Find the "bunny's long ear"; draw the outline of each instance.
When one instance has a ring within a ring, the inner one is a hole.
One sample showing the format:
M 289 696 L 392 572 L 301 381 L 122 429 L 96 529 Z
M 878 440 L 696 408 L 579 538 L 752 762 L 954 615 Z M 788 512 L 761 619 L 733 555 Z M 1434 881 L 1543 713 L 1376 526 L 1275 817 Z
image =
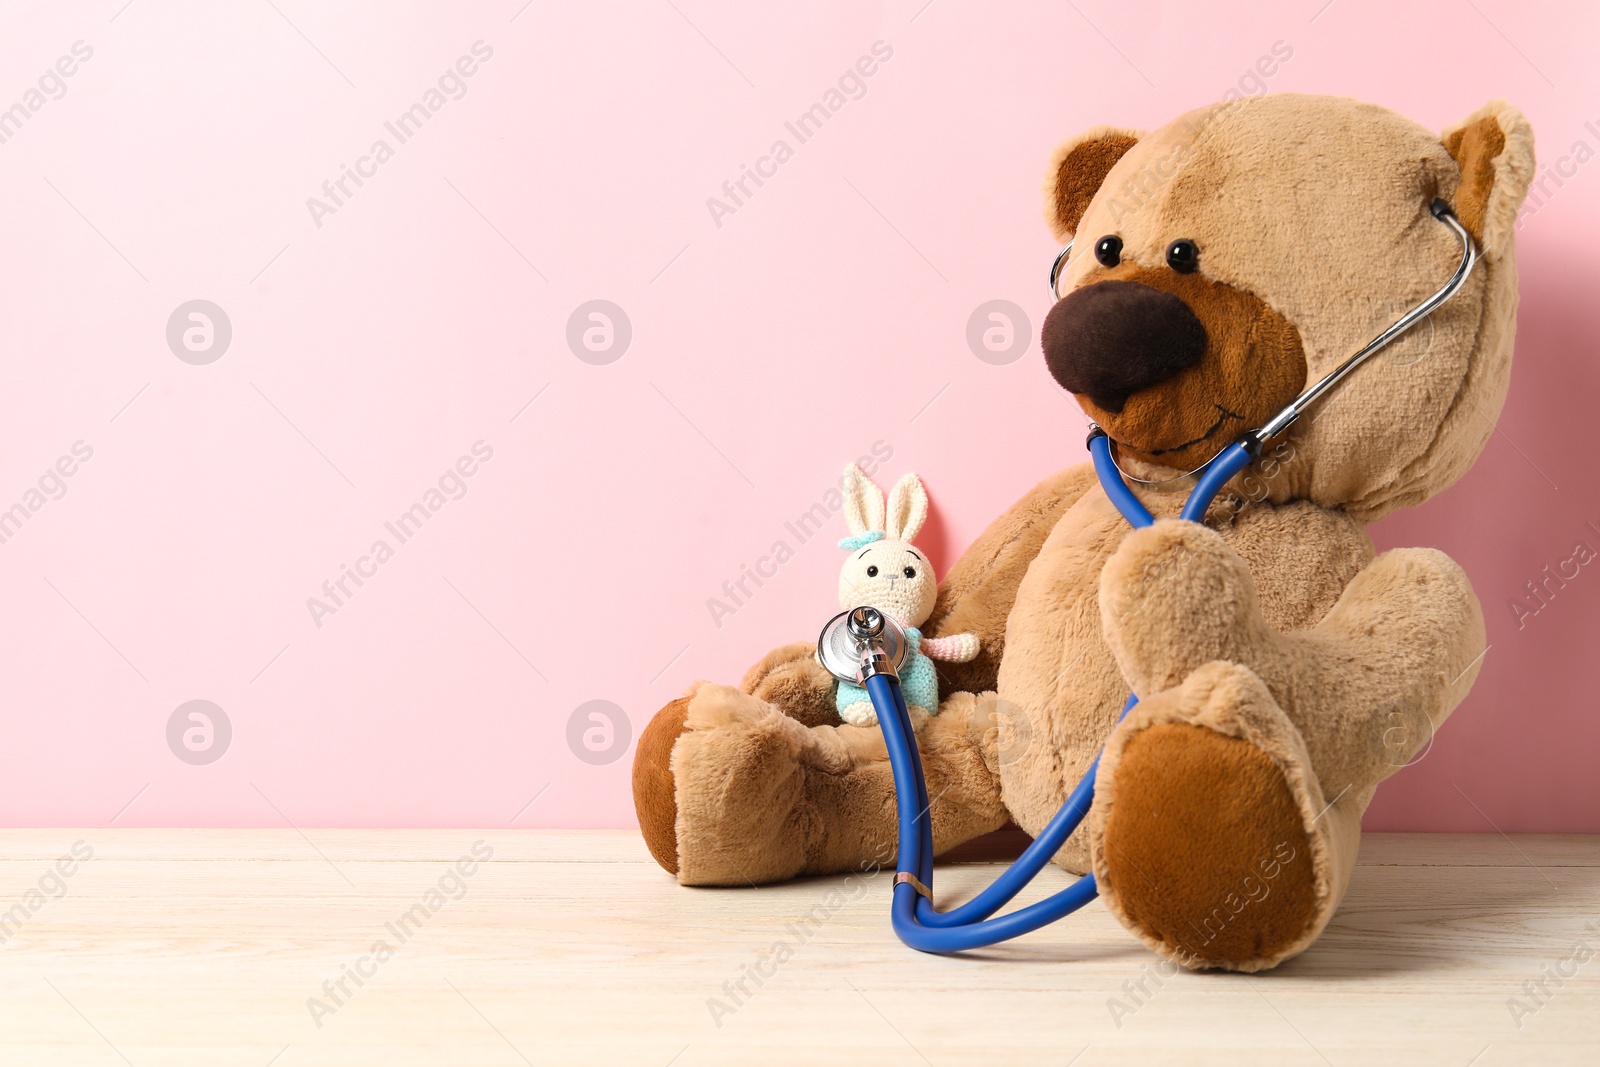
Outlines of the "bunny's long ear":
M 884 530 L 884 498 L 881 491 L 855 463 L 845 466 L 842 482 L 845 517 L 852 535 L 860 535 L 871 531 Z
M 907 473 L 894 485 L 889 496 L 886 531 L 888 538 L 895 540 L 910 541 L 914 539 L 926 520 L 928 508 L 928 499 L 920 479 L 913 473 Z

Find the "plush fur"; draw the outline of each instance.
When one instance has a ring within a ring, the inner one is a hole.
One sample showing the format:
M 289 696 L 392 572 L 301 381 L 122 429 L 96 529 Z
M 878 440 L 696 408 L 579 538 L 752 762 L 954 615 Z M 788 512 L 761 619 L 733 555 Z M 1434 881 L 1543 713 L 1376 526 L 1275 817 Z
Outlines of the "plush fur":
M 1112 279 L 1182 298 L 1204 327 L 1208 343 L 1198 364 L 1153 367 L 1115 410 L 1079 396 L 1133 474 L 1165 479 L 1194 465 L 1336 365 L 1453 273 L 1459 245 L 1426 209 L 1442 196 L 1480 241 L 1482 261 L 1462 292 L 1403 342 L 1371 361 L 1225 489 L 1200 525 L 1175 520 L 1190 480 L 1136 490 L 1159 521 L 1132 532 L 1083 464 L 1047 479 L 992 524 L 948 573 L 926 633 L 976 633 L 982 650 L 970 664 L 941 664 L 942 712 L 917 723 L 938 852 L 1011 820 L 1036 834 L 1104 747 L 1093 809 L 1055 860 L 1070 871 L 1095 873 L 1108 909 L 1150 948 L 1191 968 L 1266 969 L 1309 947 L 1333 915 L 1353 872 L 1361 817 L 1379 783 L 1420 751 L 1469 689 L 1485 648 L 1482 615 L 1465 574 L 1440 552 L 1411 548 L 1375 555 L 1364 524 L 1441 491 L 1469 468 L 1491 432 L 1507 386 L 1516 297 L 1512 228 L 1533 167 L 1532 134 L 1516 109 L 1496 101 L 1438 137 L 1390 111 L 1344 99 L 1275 95 L 1206 107 L 1147 135 L 1105 127 L 1071 139 L 1054 154 L 1045 184 L 1046 219 L 1057 238 L 1079 240 L 1062 276 L 1063 297 Z M 893 788 L 879 732 L 839 724 L 825 700 L 831 681 L 799 643 L 770 654 L 734 689 L 702 683 L 662 711 L 641 738 L 634 769 L 641 826 L 655 856 L 686 885 L 744 885 L 888 861 L 895 837 Z M 1199 270 L 1180 275 L 1165 264 L 1165 248 L 1179 238 L 1199 247 Z M 1123 240 L 1122 262 L 1107 268 L 1089 253 L 1104 234 Z M 1240 423 L 1208 436 L 1219 406 L 1240 414 Z M 1115 719 L 1130 688 L 1141 701 L 1124 722 Z
M 1054 236 L 1064 242 L 1072 239 L 1073 232 L 1110 171 L 1125 153 L 1136 145 L 1141 135 L 1139 131 L 1103 126 L 1090 130 L 1065 142 L 1053 153 L 1047 168 L 1045 186 L 1046 214 Z

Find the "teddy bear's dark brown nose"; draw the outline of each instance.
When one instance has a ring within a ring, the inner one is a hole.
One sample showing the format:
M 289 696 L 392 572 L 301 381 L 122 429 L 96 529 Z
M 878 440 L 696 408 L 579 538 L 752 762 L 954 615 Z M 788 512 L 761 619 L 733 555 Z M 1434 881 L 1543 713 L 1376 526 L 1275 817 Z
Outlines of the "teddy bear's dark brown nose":
M 1131 395 L 1168 379 L 1201 361 L 1207 346 L 1207 333 L 1201 321 L 1180 297 L 1137 282 L 1108 280 L 1083 286 L 1064 297 L 1048 313 L 1041 332 L 1041 344 L 1050 373 L 1066 390 L 1089 397 L 1097 406 L 1114 413 L 1120 412 Z

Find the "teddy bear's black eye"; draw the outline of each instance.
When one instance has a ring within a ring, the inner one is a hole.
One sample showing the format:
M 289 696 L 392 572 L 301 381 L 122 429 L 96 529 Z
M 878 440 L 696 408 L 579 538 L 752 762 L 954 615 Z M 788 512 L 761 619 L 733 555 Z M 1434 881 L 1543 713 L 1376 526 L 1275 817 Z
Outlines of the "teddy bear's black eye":
M 879 568 L 875 565 L 871 565 L 866 570 L 867 577 L 876 577 L 879 572 Z
M 1094 248 L 1094 254 L 1096 259 L 1101 265 L 1109 268 L 1117 266 L 1120 261 L 1120 255 L 1123 245 L 1122 239 L 1114 235 L 1107 235 L 1098 240 Z
M 1180 239 L 1171 243 L 1166 250 L 1166 260 L 1170 268 L 1180 273 L 1190 273 L 1198 268 L 1198 249 L 1194 242 L 1188 239 Z
M 916 572 L 914 568 L 910 566 L 906 566 L 903 571 L 904 575 L 907 579 L 911 579 L 916 576 Z

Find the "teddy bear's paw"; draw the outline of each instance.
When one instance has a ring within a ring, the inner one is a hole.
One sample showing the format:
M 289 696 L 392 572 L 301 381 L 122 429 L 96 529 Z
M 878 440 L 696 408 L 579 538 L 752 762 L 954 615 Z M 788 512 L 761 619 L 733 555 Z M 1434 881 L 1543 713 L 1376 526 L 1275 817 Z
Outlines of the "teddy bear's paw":
M 798 642 L 774 649 L 749 669 L 740 685 L 740 689 L 777 708 L 806 726 L 838 725 L 840 718 L 834 702 L 835 679 L 815 658 L 815 644 L 808 642 Z
M 1332 911 L 1325 846 L 1317 837 L 1320 797 L 1302 740 L 1253 672 L 1234 664 L 1215 663 L 1204 666 L 1181 685 L 1144 700 L 1114 734 L 1102 764 L 1091 831 L 1095 870 L 1111 910 L 1153 949 L 1187 967 L 1254 971 L 1274 966 L 1308 945 Z
M 1120 667 L 1136 691 L 1154 692 L 1179 684 L 1193 669 L 1214 660 L 1253 662 L 1252 650 L 1270 639 L 1248 565 L 1216 532 L 1194 522 L 1163 520 L 1128 534 L 1103 568 L 1100 581 L 1100 604 L 1104 632 Z
M 870 702 L 864 701 L 856 701 L 839 710 L 839 717 L 847 724 L 860 727 L 872 727 L 878 724 L 877 714 Z

